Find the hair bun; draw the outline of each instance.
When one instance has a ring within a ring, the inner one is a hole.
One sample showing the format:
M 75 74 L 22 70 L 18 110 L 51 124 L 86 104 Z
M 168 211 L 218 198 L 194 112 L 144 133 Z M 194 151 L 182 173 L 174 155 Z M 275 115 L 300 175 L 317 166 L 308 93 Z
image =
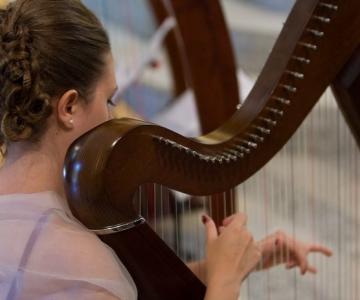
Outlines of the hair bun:
M 12 141 L 16 141 L 28 139 L 32 134 L 33 131 L 31 127 L 26 122 L 22 117 L 16 114 L 10 114 L 7 111 L 3 117 L 1 124 L 1 129 L 2 133 L 5 138 L 6 139 Z
M 50 115 L 52 111 L 52 107 L 50 103 L 49 96 L 45 94 L 41 94 L 34 98 L 33 98 L 26 109 L 23 113 L 23 119 L 30 123 L 34 123 L 34 124 L 46 118 Z
M 106 57 L 110 52 L 110 44 L 109 39 L 103 27 L 97 17 L 78 0 L 18 0 L 10 2 L 6 9 L 0 10 L 0 142 L 6 145 L 12 141 L 27 140 L 31 143 L 39 141 L 42 135 L 47 129 L 46 122 L 52 111 L 52 101 L 71 89 L 76 90 L 86 105 L 94 99 L 93 90 L 104 71 L 107 64 Z
M 48 117 L 51 113 L 51 106 L 49 100 L 49 96 L 41 92 L 41 89 L 34 79 L 38 78 L 38 69 L 36 59 L 33 54 L 31 45 L 32 39 L 29 28 L 18 21 L 12 22 L 11 17 L 12 7 L 10 6 L 5 13 L 0 14 L 2 18 L 0 28 L 0 80 L 2 116 L 1 127 L 1 132 L 2 140 L 14 141 L 25 140 L 30 138 L 39 126 L 37 123 Z
M 5 76 L 7 78 L 14 83 L 21 84 L 25 88 L 29 89 L 31 86 L 31 64 L 30 62 L 31 58 L 30 45 L 31 39 L 29 33 L 29 29 L 22 25 L 17 24 L 15 27 L 15 31 L 8 31 L 2 35 L 1 46 L 3 57 L 0 62 L 0 70 Z

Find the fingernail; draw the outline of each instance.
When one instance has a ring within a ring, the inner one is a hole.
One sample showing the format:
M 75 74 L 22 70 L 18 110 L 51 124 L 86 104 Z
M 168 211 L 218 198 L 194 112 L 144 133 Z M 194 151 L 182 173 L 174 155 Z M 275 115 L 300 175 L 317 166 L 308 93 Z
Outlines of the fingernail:
M 206 224 L 209 219 L 207 215 L 202 215 L 201 220 L 203 224 Z

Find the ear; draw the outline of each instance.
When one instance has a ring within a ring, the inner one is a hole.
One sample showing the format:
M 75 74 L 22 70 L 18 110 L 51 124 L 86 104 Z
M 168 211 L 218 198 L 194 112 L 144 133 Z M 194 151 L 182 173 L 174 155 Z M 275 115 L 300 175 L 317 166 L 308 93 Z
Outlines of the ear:
M 75 90 L 73 89 L 65 92 L 59 99 L 57 105 L 57 114 L 60 125 L 67 129 L 71 129 L 74 127 L 75 117 L 76 114 L 79 110 L 81 105 L 79 97 L 79 93 Z

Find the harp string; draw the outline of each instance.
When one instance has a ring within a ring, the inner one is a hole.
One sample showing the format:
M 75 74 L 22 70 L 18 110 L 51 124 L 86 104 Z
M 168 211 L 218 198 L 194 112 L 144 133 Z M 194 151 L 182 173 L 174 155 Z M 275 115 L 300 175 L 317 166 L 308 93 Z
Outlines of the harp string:
M 319 269 L 319 274 L 314 277 L 299 276 L 298 270 L 286 271 L 279 268 L 249 276 L 246 285 L 246 297 L 256 299 L 282 299 L 283 289 L 287 291 L 284 299 L 320 299 L 326 295 L 325 299 L 355 299 L 358 295 L 357 279 L 359 275 L 358 260 L 354 261 L 351 255 L 358 255 L 358 247 L 354 248 L 353 242 L 358 246 L 358 206 L 357 201 L 359 190 L 357 185 L 359 158 L 358 149 L 331 95 L 328 91 L 296 134 L 278 155 L 258 174 L 241 185 L 237 192 L 241 198 L 237 203 L 238 209 L 247 213 L 249 226 L 259 238 L 280 228 L 285 230 L 300 239 L 328 245 L 336 252 L 331 262 L 318 255 L 313 255 L 309 260 Z M 188 227 L 184 225 L 184 219 L 189 220 L 185 224 L 193 223 L 194 235 L 203 235 L 203 230 L 189 217 L 194 199 L 181 204 L 181 213 L 176 215 L 183 220 L 177 226 L 179 236 L 187 235 Z M 190 260 L 201 257 L 200 244 L 201 238 L 194 240 L 192 232 L 193 246 L 188 245 L 189 239 L 182 240 L 179 247 L 190 248 L 190 255 L 183 255 L 183 260 Z M 204 197 L 201 211 L 205 211 L 210 197 Z M 283 253 L 280 260 L 285 261 L 289 259 L 289 253 Z M 342 274 L 334 277 L 332 274 Z
M 357 299 L 358 293 L 357 280 L 359 276 L 358 247 L 359 218 L 358 204 L 359 152 L 357 146 L 338 109 L 330 92 L 328 91 L 291 140 L 278 155 L 257 174 L 239 186 L 236 192 L 238 194 L 237 209 L 248 213 L 248 226 L 258 239 L 278 229 L 283 229 L 300 239 L 328 245 L 335 251 L 333 258 L 326 259 L 319 255 L 313 255 L 310 259 L 311 263 L 317 267 L 319 272 L 317 276 L 299 276 L 298 270 L 285 271 L 282 267 L 250 275 L 245 284 L 243 299 Z M 203 228 L 188 216 L 195 213 L 191 209 L 194 199 L 180 205 L 178 217 L 183 220 L 176 226 L 180 235 L 186 236 L 191 224 L 194 229 L 190 236 L 194 244 L 189 246 L 189 239 L 182 240 L 179 247 L 190 248 L 190 255 L 184 255 L 182 259 L 187 260 L 202 257 L 201 249 L 203 238 Z M 201 197 L 201 212 L 206 211 L 209 197 Z M 290 254 L 282 253 L 280 260 L 288 260 Z M 197 240 L 193 236 L 200 236 Z
M 149 107 L 149 103 L 147 95 L 148 90 L 146 86 L 153 86 L 152 78 L 146 74 L 147 70 L 146 66 L 139 66 L 139 64 L 145 64 L 148 53 L 154 46 L 147 35 L 152 30 L 141 28 L 139 30 L 138 22 L 143 17 L 139 15 L 139 10 L 140 6 L 146 6 L 146 1 L 96 1 L 86 0 L 87 4 L 96 12 L 107 28 L 109 33 L 116 62 L 120 92 L 121 92 L 120 98 L 133 105 L 137 112 L 144 116 L 148 115 Z M 144 185 L 138 189 L 136 202 L 139 208 L 139 212 L 143 215 L 164 240 L 182 256 L 181 252 L 185 242 L 179 229 L 181 227 L 182 217 L 186 209 L 183 202 L 175 203 L 169 199 L 170 193 L 166 192 L 165 188 L 158 185 Z M 134 71 L 140 70 L 144 67 L 143 74 L 139 71 L 135 80 L 130 81 L 126 79 L 133 76 Z M 120 17 L 114 23 L 113 14 L 114 9 L 118 10 Z M 124 87 L 122 82 L 128 82 L 128 86 Z M 156 27 L 154 27 L 151 34 L 155 34 Z M 157 56 L 164 56 L 160 52 Z M 173 220 L 168 219 L 174 216 Z
M 324 97 L 306 120 L 295 136 L 273 160 L 259 173 L 241 185 L 235 193 L 230 193 L 231 200 L 237 194 L 237 209 L 248 213 L 248 225 L 258 239 L 277 229 L 283 229 L 295 236 L 310 241 L 324 243 L 332 247 L 335 253 L 329 261 L 315 254 L 310 260 L 319 270 L 317 277 L 299 276 L 297 270 L 285 271 L 280 268 L 254 274 L 248 277 L 243 299 L 357 299 L 359 295 L 358 287 L 360 267 L 358 262 L 359 236 L 359 210 L 357 201 L 359 197 L 359 151 L 335 103 L 332 94 L 328 90 Z M 212 214 L 210 197 L 202 197 L 200 209 L 189 214 L 190 208 L 195 206 L 195 200 L 175 203 L 166 187 L 153 188 L 153 201 L 149 202 L 147 191 L 143 187 L 138 191 L 143 215 L 153 223 L 160 236 L 166 240 L 185 261 L 203 257 L 202 245 L 204 239 L 202 226 L 197 223 L 202 212 L 207 211 Z M 186 237 L 190 222 L 194 229 L 197 239 Z M 282 253 L 280 260 L 288 260 L 290 254 Z M 160 212 L 154 203 L 160 199 Z M 226 202 L 223 202 L 223 210 L 226 211 Z M 137 52 L 135 47 L 127 52 Z M 143 203 L 150 202 L 151 209 Z M 193 240 L 192 246 L 188 246 L 189 240 Z M 188 248 L 190 255 L 186 254 Z
M 336 151 L 336 160 L 338 172 L 336 175 L 337 197 L 338 201 L 338 207 L 339 207 L 337 219 L 338 223 L 337 234 L 337 250 L 339 255 L 338 264 L 338 271 L 340 275 L 342 272 L 342 243 L 341 245 L 342 240 L 341 235 L 342 223 L 343 221 L 341 217 L 341 211 L 343 208 L 342 194 L 342 190 L 341 183 L 342 183 L 341 176 L 341 138 L 341 129 L 340 118 L 339 114 L 336 114 L 336 136 L 337 140 Z M 342 292 L 343 286 L 343 277 L 338 282 L 338 295 L 340 298 L 343 294 Z
M 297 271 L 285 271 L 280 268 L 262 273 L 256 273 L 247 278 L 246 296 L 251 299 L 358 299 L 358 287 L 356 283 L 359 276 L 358 247 L 359 214 L 357 201 L 359 192 L 358 182 L 359 150 L 331 94 L 328 90 L 323 98 L 315 108 L 295 135 L 279 154 L 261 171 L 237 188 L 241 199 L 238 203 L 238 208 L 248 214 L 248 225 L 258 238 L 279 228 L 284 229 L 300 239 L 328 245 L 335 251 L 334 256 L 328 260 L 319 255 L 312 255 L 309 261 L 319 269 L 316 276 L 299 276 Z M 287 259 L 288 254 L 284 253 L 282 260 Z M 261 215 L 265 211 L 269 216 Z M 269 183 L 264 183 L 264 178 Z M 286 181 L 290 178 L 291 182 Z

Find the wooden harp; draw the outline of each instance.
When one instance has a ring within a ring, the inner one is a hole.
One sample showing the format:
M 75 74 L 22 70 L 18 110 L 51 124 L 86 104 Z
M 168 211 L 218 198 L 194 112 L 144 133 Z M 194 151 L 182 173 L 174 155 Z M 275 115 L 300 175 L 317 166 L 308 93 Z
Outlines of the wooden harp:
M 126 266 L 137 284 L 140 299 L 203 299 L 205 288 L 151 229 L 133 207 L 133 195 L 142 183 L 154 182 L 192 195 L 209 195 L 225 191 L 239 184 L 254 174 L 274 156 L 296 130 L 327 87 L 332 84 L 339 104 L 356 139 L 360 143 L 359 123 L 360 111 L 359 95 L 360 91 L 359 78 L 360 2 L 355 0 L 340 1 L 336 0 L 326 1 L 297 1 L 253 89 L 242 107 L 218 128 L 201 137 L 189 139 L 156 125 L 130 119 L 112 120 L 94 129 L 74 142 L 68 152 L 65 164 L 65 183 L 70 206 L 75 216 L 90 229 L 100 234 L 101 239 L 112 247 Z M 172 0 L 171 2 L 175 16 L 179 18 L 184 9 L 210 8 L 213 1 L 187 1 Z M 179 26 L 181 32 L 187 28 Z

